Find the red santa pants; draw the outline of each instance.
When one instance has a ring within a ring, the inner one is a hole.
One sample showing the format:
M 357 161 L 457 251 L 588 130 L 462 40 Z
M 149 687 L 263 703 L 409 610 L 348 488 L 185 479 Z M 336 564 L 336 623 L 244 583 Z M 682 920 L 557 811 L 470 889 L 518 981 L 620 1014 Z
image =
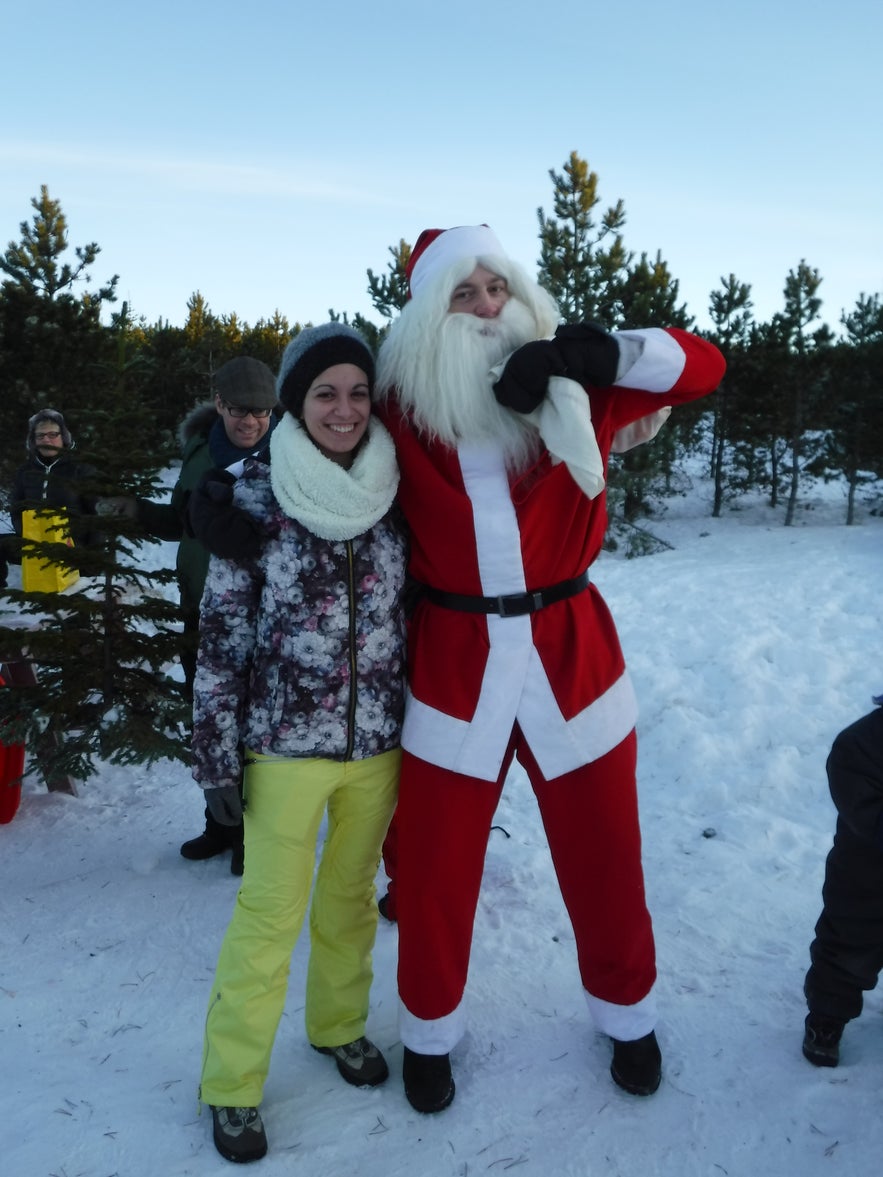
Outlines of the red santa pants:
M 424 1021 L 445 1018 L 459 1006 L 465 990 L 473 929 L 489 832 L 508 768 L 514 754 L 527 772 L 539 805 L 560 889 L 574 929 L 581 978 L 588 995 L 623 1007 L 644 1000 L 656 978 L 653 926 L 645 902 L 636 785 L 636 738 L 634 732 L 604 757 L 552 780 L 545 780 L 522 734 L 516 726 L 497 782 L 452 773 L 404 752 L 396 816 L 398 852 L 399 995 L 407 1012 Z

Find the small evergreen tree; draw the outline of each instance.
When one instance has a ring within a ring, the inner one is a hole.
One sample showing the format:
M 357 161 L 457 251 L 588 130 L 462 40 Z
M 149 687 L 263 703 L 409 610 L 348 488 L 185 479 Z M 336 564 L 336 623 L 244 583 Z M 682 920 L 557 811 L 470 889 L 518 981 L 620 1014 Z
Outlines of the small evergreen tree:
M 851 526 L 856 521 L 856 498 L 862 486 L 871 484 L 883 476 L 883 308 L 879 296 L 862 295 L 851 313 L 841 315 L 847 338 L 830 352 L 831 372 L 829 382 L 832 393 L 822 399 L 824 442 L 814 469 L 825 478 L 845 479 L 847 488 L 846 524 Z
M 707 409 L 703 402 L 694 405 L 682 406 L 651 444 L 640 446 L 611 461 L 612 479 L 623 492 L 622 511 L 625 522 L 633 526 L 638 519 L 652 513 L 652 497 L 671 492 L 677 477 L 675 467 L 678 455 L 689 446 L 700 415 Z M 658 250 L 653 263 L 644 252 L 636 264 L 631 261 L 619 286 L 620 329 L 673 326 L 688 329 L 693 321 L 684 304 L 678 305 L 678 283 L 672 276 L 666 263 Z M 646 550 L 646 539 L 640 542 L 641 551 Z
M 408 300 L 408 286 L 406 272 L 412 248 L 404 239 L 400 239 L 397 245 L 387 247 L 392 260 L 387 264 L 387 275 L 379 277 L 371 270 L 367 270 L 368 284 L 368 291 L 375 309 L 386 319 L 391 320 L 393 316 L 402 310 Z
M 27 419 L 40 407 L 54 407 L 63 412 L 77 430 L 79 419 L 92 411 L 113 390 L 101 382 L 100 371 L 112 356 L 112 345 L 101 323 L 102 308 L 115 300 L 116 276 L 97 289 L 84 288 L 89 281 L 89 270 L 101 251 L 96 243 L 74 248 L 75 262 L 65 261 L 68 250 L 68 226 L 59 202 L 50 198 L 46 185 L 30 203 L 35 212 L 31 222 L 20 223 L 21 241 L 10 242 L 0 260 L 0 271 L 5 277 L 0 288 L 0 383 L 4 394 L 0 401 L 0 427 L 5 438 L 25 438 Z M 0 455 L 0 483 L 7 488 L 22 451 L 7 446 Z
M 814 366 L 811 362 L 811 351 L 829 340 L 826 329 L 811 333 L 810 325 L 817 320 L 822 302 L 817 292 L 822 280 L 817 270 L 811 268 L 802 259 L 796 270 L 789 271 L 784 288 L 785 308 L 779 319 L 782 331 L 792 356 L 787 382 L 791 413 L 790 436 L 791 463 L 790 468 L 790 486 L 785 521 L 786 527 L 793 524 L 799 488 L 801 463 L 804 456 L 804 435 L 814 387 Z
M 730 440 L 730 431 L 734 396 L 738 397 L 740 367 L 739 363 L 747 344 L 752 321 L 751 286 L 739 282 L 731 272 L 727 279 L 721 277 L 722 289 L 711 292 L 709 313 L 716 330 L 716 342 L 727 359 L 727 373 L 714 398 L 710 471 L 714 486 L 712 514 L 714 518 L 720 517 L 726 489 L 725 476 L 727 450 Z
M 607 209 L 598 222 L 593 213 L 599 202 L 597 175 L 576 152 L 572 152 L 561 173 L 549 170 L 553 186 L 553 216 L 547 216 L 542 208 L 537 209 L 540 245 L 538 280 L 555 299 L 566 322 L 594 320 L 610 329 L 619 325 L 621 314 L 621 287 L 630 258 L 624 249 L 621 232 L 627 218 L 622 200 Z
M 748 341 L 740 366 L 741 385 L 746 391 L 739 401 L 740 409 L 738 417 L 731 417 L 730 430 L 735 442 L 737 458 L 745 472 L 742 488 L 765 487 L 769 489 L 769 506 L 775 508 L 779 505 L 782 463 L 787 453 L 790 423 L 786 386 L 790 377 L 791 357 L 785 332 L 780 317 L 775 314 L 769 322 L 751 324 Z
M 164 591 L 176 579 L 173 570 L 145 571 L 136 557 L 145 538 L 137 525 L 125 516 L 101 515 L 102 543 L 72 548 L 53 542 L 35 545 L 37 558 L 78 568 L 81 579 L 65 593 L 27 593 L 9 589 L 5 595 L 16 611 L 13 624 L 0 626 L 0 648 L 13 649 L 23 643 L 27 658 L 39 668 L 37 683 L 0 692 L 0 740 L 24 743 L 43 765 L 48 779 L 88 779 L 99 759 L 119 764 L 150 763 L 165 757 L 187 760 L 186 725 L 190 716 L 182 685 L 170 673 L 180 645 L 177 593 Z M 161 490 L 156 472 L 167 464 L 170 455 L 150 447 L 149 415 L 128 385 L 139 359 L 126 357 L 126 306 L 110 332 L 117 342 L 117 357 L 110 374 L 118 393 L 112 408 L 96 409 L 90 420 L 91 446 L 82 458 L 96 473 L 77 487 L 87 500 L 108 496 L 157 498 Z

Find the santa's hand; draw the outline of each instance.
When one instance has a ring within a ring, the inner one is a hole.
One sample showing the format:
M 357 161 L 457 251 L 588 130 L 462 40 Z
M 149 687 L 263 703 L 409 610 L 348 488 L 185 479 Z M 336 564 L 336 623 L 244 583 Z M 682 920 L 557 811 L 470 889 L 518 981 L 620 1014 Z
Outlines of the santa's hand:
M 236 479 L 225 470 L 212 469 L 205 474 L 192 492 L 187 503 L 186 520 L 189 533 L 214 555 L 225 559 L 244 560 L 258 555 L 262 545 L 261 531 L 256 521 L 233 502 L 233 489 Z
M 597 387 L 607 387 L 616 381 L 620 351 L 616 338 L 597 323 L 587 322 L 558 326 L 555 336 L 555 341 L 565 362 L 567 376 L 583 384 L 590 384 Z
M 507 361 L 499 378 L 493 387 L 496 398 L 501 405 L 522 413 L 530 413 L 538 407 L 546 395 L 550 376 L 566 375 L 566 364 L 555 342 L 550 340 L 539 340 L 525 344 L 514 352 Z

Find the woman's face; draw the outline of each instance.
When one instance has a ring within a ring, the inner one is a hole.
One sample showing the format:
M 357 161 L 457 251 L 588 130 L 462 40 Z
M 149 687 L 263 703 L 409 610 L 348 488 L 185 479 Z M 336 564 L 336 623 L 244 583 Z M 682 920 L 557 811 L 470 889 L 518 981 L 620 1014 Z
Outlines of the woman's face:
M 370 391 L 366 374 L 354 364 L 345 363 L 332 366 L 319 374 L 308 389 L 302 411 L 302 420 L 310 436 L 324 455 L 347 469 L 352 462 L 355 450 L 365 433 L 371 411 Z

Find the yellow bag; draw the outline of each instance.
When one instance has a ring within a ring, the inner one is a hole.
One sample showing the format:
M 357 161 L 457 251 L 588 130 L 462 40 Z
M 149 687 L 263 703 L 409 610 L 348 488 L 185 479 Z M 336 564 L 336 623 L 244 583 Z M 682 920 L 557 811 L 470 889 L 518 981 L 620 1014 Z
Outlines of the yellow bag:
M 22 587 L 25 592 L 60 592 L 74 584 L 79 578 L 79 571 L 67 565 L 47 562 L 45 554 L 30 553 L 26 542 L 22 552 Z M 62 543 L 73 549 L 74 544 L 70 534 L 66 512 L 42 510 L 25 510 L 22 514 L 22 539 L 36 543 Z

